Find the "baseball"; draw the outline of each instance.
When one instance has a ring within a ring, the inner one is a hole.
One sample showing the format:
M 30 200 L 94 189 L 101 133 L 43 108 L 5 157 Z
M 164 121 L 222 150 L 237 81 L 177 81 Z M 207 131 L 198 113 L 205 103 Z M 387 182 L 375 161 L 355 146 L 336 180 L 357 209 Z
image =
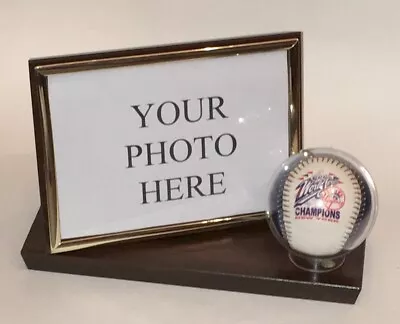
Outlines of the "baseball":
M 347 165 L 333 157 L 323 157 L 311 156 L 298 163 L 288 175 L 283 187 L 282 199 L 283 221 L 284 230 L 289 244 L 292 249 L 305 254 L 319 256 L 328 256 L 337 254 L 342 250 L 350 235 L 359 214 L 362 198 L 360 185 L 353 171 Z

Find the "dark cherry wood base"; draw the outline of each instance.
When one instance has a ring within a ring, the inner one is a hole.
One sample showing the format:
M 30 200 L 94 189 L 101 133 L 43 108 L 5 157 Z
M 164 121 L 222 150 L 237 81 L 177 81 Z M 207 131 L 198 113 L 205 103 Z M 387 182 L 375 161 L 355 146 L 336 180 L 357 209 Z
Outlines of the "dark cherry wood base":
M 262 222 L 233 228 L 189 235 L 136 242 L 132 241 L 113 245 L 95 247 L 82 250 L 51 255 L 49 251 L 49 245 L 46 224 L 43 214 L 39 211 L 29 233 L 21 252 L 28 269 L 83 275 L 140 281 L 223 290 L 316 300 L 354 304 L 361 290 L 362 284 L 365 244 L 364 244 L 350 254 L 341 268 L 327 274 L 313 274 L 298 269 L 290 262 L 286 251 L 278 243 L 269 231 L 267 224 Z

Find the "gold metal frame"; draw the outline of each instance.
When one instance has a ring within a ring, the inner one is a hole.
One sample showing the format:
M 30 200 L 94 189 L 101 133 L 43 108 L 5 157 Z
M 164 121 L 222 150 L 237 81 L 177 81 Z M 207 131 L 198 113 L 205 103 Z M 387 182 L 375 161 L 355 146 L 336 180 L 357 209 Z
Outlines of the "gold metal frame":
M 47 219 L 50 247 L 50 253 L 56 253 L 70 251 L 97 245 L 135 239 L 203 230 L 260 220 L 264 216 L 263 212 L 241 215 L 235 215 L 207 220 L 142 229 L 73 239 L 61 239 L 58 207 L 57 184 L 52 133 L 52 129 L 48 94 L 47 77 L 52 74 L 143 64 L 147 64 L 163 61 L 172 61 L 217 56 L 227 56 L 242 53 L 248 53 L 287 49 L 288 66 L 289 98 L 288 116 L 289 120 L 289 154 L 296 154 L 302 147 L 302 35 L 299 31 L 281 34 L 247 37 L 163 46 L 66 56 L 32 59 L 29 62 L 30 79 L 35 135 L 41 202 L 41 207 Z

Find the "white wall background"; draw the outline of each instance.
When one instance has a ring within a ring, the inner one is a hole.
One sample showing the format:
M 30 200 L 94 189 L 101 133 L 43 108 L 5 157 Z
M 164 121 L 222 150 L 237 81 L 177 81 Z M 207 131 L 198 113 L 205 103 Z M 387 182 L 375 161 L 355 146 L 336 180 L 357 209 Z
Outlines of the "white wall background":
M 296 30 L 304 31 L 304 56 L 305 146 L 333 145 L 351 152 L 364 161 L 380 183 L 386 175 L 387 168 L 383 165 L 392 159 L 382 157 L 394 154 L 397 141 L 400 136 L 397 127 L 400 116 L 397 112 L 400 41 L 400 6 L 397 1 L 355 0 L 320 1 L 316 0 L 242 1 L 225 0 L 215 1 L 131 1 L 70 0 L 66 1 L 22 0 L 10 1 L 0 0 L 0 7 L 0 139 L 1 155 L 34 153 L 33 131 L 27 62 L 30 57 L 45 56 L 179 42 Z
M 74 320 L 102 323 L 119 317 L 136 319 L 135 323 L 205 323 L 292 323 L 304 313 L 301 322 L 314 323 L 360 322 L 375 323 L 384 318 L 387 323 L 396 323 L 400 311 L 396 301 L 400 286 L 400 254 L 397 250 L 398 206 L 400 118 L 399 89 L 400 61 L 400 3 L 396 0 L 204 0 L 200 1 L 178 0 L 108 0 L 67 0 L 0 0 L 0 205 L 3 212 L 0 216 L 0 266 L 0 287 L 7 287 L 10 292 L 6 297 L 4 288 L 0 292 L 0 300 L 8 323 Z M 59 275 L 26 273 L 18 252 L 38 205 L 33 132 L 27 62 L 30 57 L 103 50 L 286 31 L 299 30 L 304 32 L 304 96 L 305 146 L 334 146 L 352 153 L 364 162 L 376 180 L 380 195 L 380 218 L 370 238 L 367 253 L 364 288 L 356 307 L 267 297 L 207 291 Z M 45 289 L 57 294 L 45 295 Z M 24 307 L 27 311 L 18 311 L 16 307 Z M 154 312 L 155 305 L 160 309 Z

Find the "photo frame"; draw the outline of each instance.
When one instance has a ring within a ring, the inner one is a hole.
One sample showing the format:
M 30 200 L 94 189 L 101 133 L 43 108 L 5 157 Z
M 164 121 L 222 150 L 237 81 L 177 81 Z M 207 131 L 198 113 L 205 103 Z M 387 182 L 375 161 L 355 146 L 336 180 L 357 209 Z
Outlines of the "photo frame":
M 51 254 L 65 252 L 108 243 L 213 229 L 261 220 L 264 216 L 262 206 L 270 174 L 288 155 L 296 153 L 302 148 L 302 38 L 299 32 L 245 37 L 64 56 L 30 59 L 29 66 L 39 182 L 42 210 L 47 222 Z

